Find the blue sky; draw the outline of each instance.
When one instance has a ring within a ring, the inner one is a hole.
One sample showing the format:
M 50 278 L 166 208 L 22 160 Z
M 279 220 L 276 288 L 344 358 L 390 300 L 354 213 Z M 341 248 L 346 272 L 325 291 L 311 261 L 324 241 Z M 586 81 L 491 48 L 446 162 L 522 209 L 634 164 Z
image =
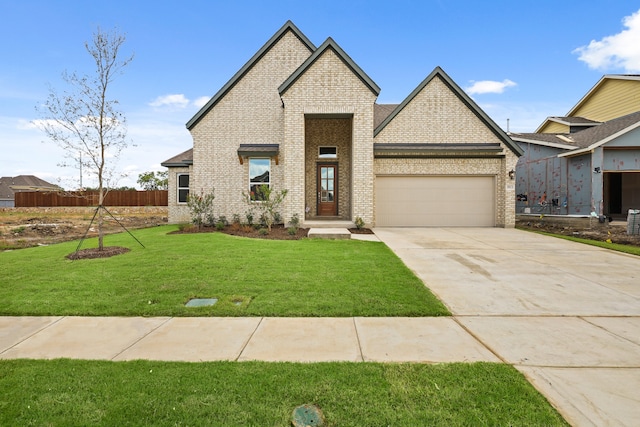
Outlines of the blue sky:
M 78 170 L 59 167 L 65 153 L 32 124 L 40 118 L 35 107 L 46 100 L 50 86 L 60 91 L 65 88 L 61 78 L 62 71 L 92 73 L 91 60 L 83 46 L 98 26 L 107 31 L 116 27 L 128 38 L 122 52 L 135 54 L 134 60 L 113 85 L 111 96 L 119 100 L 128 121 L 128 136 L 132 144 L 122 154 L 116 169 L 130 175 L 117 184 L 134 186 L 139 172 L 162 169 L 159 163 L 193 145 L 185 124 L 289 18 L 317 46 L 331 36 L 381 88 L 378 103 L 399 103 L 437 66 L 441 66 L 505 131 L 509 120 L 511 132 L 533 132 L 546 116 L 565 114 L 605 74 L 640 73 L 640 4 L 626 0 L 509 1 L 401 0 L 387 1 L 327 0 L 322 2 L 294 1 L 131 1 L 111 0 L 107 2 L 0 0 L 0 176 L 32 174 L 70 189 L 78 185 Z M 92 185 L 91 178 L 84 176 L 85 185 Z

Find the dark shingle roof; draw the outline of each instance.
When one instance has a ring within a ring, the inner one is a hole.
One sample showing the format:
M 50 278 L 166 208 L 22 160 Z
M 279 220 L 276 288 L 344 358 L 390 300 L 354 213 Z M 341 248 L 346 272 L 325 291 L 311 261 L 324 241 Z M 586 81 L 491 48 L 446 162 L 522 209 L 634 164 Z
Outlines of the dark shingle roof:
M 193 149 L 189 149 L 161 163 L 162 166 L 167 167 L 187 167 L 193 164 Z
M 393 111 L 399 104 L 374 104 L 374 129 L 378 127 Z
M 629 127 L 640 123 L 640 111 L 602 123 L 601 125 L 589 128 L 572 134 L 572 136 L 576 143 L 580 147 L 585 148 L 602 141 Z
M 0 178 L 0 199 L 13 199 L 15 192 L 24 191 L 56 191 L 60 189 L 59 186 L 52 184 L 33 175 L 21 175 L 14 177 L 4 177 Z
M 538 142 L 552 144 L 558 144 L 566 146 L 566 148 L 576 147 L 577 149 L 578 146 L 573 137 L 576 134 L 554 134 L 546 133 L 542 134 L 538 133 L 510 133 L 511 138 L 514 140 L 524 142 Z
M 622 117 L 614 119 L 580 131 L 569 134 L 551 134 L 529 133 L 512 133 L 511 136 L 513 140 L 524 142 L 533 142 L 550 143 L 574 147 L 567 155 L 572 155 L 571 151 L 582 151 L 586 148 L 603 144 L 621 132 L 640 127 L 640 111 Z

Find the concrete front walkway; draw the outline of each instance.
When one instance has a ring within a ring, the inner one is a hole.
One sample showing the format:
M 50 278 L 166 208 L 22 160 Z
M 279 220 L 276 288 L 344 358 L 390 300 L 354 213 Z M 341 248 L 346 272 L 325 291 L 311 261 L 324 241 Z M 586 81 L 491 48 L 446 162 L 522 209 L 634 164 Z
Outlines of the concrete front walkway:
M 376 229 L 376 235 L 400 257 L 451 310 L 457 323 L 506 363 L 514 365 L 561 413 L 573 426 L 623 426 L 638 425 L 640 418 L 640 282 L 640 258 L 607 250 L 513 229 L 466 228 L 436 229 L 395 229 Z

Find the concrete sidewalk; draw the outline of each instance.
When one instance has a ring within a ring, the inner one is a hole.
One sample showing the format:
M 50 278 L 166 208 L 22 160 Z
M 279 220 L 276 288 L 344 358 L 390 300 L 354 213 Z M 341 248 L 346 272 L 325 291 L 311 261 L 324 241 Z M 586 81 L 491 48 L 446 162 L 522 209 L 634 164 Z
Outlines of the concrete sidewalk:
M 250 360 L 305 362 L 343 361 L 354 362 L 412 362 L 425 363 L 486 361 L 499 362 L 498 358 L 468 333 L 453 318 L 191 318 L 53 317 L 0 317 L 0 359 L 35 358 L 39 359 L 70 358 L 120 361 L 138 359 L 173 361 L 246 361 Z

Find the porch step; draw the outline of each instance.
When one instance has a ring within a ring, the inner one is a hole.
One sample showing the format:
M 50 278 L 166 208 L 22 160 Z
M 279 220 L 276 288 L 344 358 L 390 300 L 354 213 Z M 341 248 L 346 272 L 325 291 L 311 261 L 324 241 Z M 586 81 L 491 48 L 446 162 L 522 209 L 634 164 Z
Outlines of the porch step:
M 351 239 L 351 234 L 347 228 L 310 228 L 308 232 L 308 237 L 311 238 L 334 239 Z
M 305 228 L 344 228 L 348 229 L 351 228 L 355 228 L 355 224 L 351 221 L 339 220 L 305 220 L 302 226 Z

